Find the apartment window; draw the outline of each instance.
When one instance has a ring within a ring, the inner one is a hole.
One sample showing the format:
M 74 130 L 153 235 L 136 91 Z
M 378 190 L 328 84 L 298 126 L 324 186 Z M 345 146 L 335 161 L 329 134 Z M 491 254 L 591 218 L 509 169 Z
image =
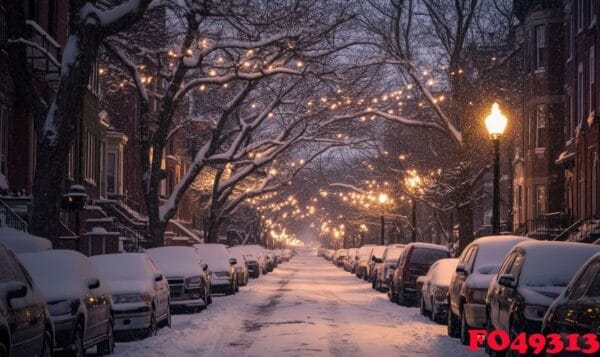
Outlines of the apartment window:
M 74 179 L 75 164 L 74 153 L 74 147 L 75 146 L 71 145 L 68 156 L 67 166 L 67 170 L 68 178 L 72 180 Z
M 584 83 L 583 66 L 581 62 L 578 66 L 577 89 L 577 125 L 582 122 L 584 114 L 584 91 L 585 91 L 584 87 Z
M 598 213 L 599 209 L 598 204 L 598 183 L 599 185 L 598 178 L 598 153 L 594 152 L 593 160 L 592 173 L 592 191 L 591 195 L 592 203 L 592 213 Z
M 546 190 L 545 186 L 541 185 L 537 185 L 539 186 L 536 186 L 536 212 L 537 218 L 546 214 Z
M 590 3 L 590 26 L 594 25 L 596 21 L 596 0 L 591 0 Z
M 567 111 L 568 119 L 566 125 L 566 129 L 567 131 L 565 137 L 568 138 L 573 138 L 576 124 L 575 123 L 574 102 L 574 98 L 572 94 L 568 94 L 567 97 L 568 113 Z
M 88 87 L 91 92 L 97 95 L 99 94 L 99 70 L 98 65 L 96 61 L 92 62 L 92 66 L 90 74 L 88 81 Z
M 98 141 L 96 135 L 89 131 L 88 130 L 86 137 L 86 143 L 85 166 L 85 179 L 91 184 L 96 185 L 97 171 L 97 159 Z
M 567 37 L 568 45 L 568 56 L 567 61 L 571 60 L 573 56 L 574 38 L 575 31 L 574 24 L 574 19 L 572 15 L 570 17 L 568 32 L 568 39 Z
M 583 30 L 584 24 L 584 0 L 578 0 L 577 3 L 577 18 L 578 32 Z
M 533 139 L 532 141 L 533 135 L 533 127 L 534 119 L 533 121 L 534 116 L 534 112 L 530 111 L 528 114 L 527 133 L 527 146 L 529 149 L 533 147 Z
M 0 106 L 0 174 L 6 175 L 7 171 L 7 161 L 8 139 L 8 109 L 4 106 Z
M 39 23 L 39 1 L 37 0 L 28 0 L 27 3 L 27 19 L 35 21 L 37 23 Z
M 591 45 L 589 55 L 589 112 L 591 113 L 595 111 L 596 106 L 596 102 L 595 97 L 596 97 L 595 90 L 595 47 Z
M 535 56 L 534 68 L 539 69 L 544 68 L 546 64 L 545 47 L 545 25 L 539 25 L 535 27 L 535 52 L 534 56 Z
M 536 106 L 536 133 L 535 131 L 536 148 L 541 148 L 546 147 L 546 106 L 543 104 Z

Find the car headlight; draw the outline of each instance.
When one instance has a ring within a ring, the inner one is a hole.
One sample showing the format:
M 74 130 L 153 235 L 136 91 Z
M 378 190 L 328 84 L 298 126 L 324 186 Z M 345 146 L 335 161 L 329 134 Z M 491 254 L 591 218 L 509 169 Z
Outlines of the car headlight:
M 79 299 L 74 300 L 61 300 L 56 302 L 52 302 L 47 304 L 49 313 L 54 316 L 73 314 L 77 311 L 80 303 Z
M 202 277 L 200 276 L 194 276 L 196 277 L 191 277 L 187 279 L 186 280 L 186 288 L 197 288 L 201 286 L 202 282 Z
M 113 301 L 115 304 L 132 303 L 138 303 L 142 302 L 150 305 L 151 299 L 152 298 L 148 295 L 142 294 L 120 294 L 118 295 L 114 295 L 113 297 Z
M 547 310 L 549 308 L 545 306 L 531 305 L 526 305 L 524 309 L 523 308 L 523 313 L 524 317 L 530 320 L 538 321 L 542 321 Z

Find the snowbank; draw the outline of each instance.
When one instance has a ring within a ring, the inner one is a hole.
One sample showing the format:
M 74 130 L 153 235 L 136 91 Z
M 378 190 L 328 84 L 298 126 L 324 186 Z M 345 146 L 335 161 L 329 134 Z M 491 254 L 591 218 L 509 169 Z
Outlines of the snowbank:
M 0 227 L 0 243 L 4 244 L 8 248 L 12 250 L 16 253 L 38 252 L 52 249 L 52 244 L 48 239 L 42 238 L 8 227 Z

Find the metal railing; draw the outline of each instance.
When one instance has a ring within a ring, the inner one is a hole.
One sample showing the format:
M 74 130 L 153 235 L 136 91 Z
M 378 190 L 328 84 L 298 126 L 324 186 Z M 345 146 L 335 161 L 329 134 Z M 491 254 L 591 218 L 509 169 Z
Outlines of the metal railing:
M 589 224 L 595 221 L 600 220 L 600 213 L 597 213 L 585 218 L 580 219 L 565 229 L 558 235 L 553 240 L 560 241 L 566 241 L 570 240 L 571 235 L 574 234 L 580 230 L 580 228 L 587 224 Z
M 2 200 L 0 200 L 0 226 L 4 226 L 19 230 L 25 232 L 27 232 L 28 223 L 22 218 L 7 204 Z
M 524 226 L 520 226 L 521 233 L 533 238 L 541 240 L 554 240 L 565 228 L 569 226 L 569 217 L 562 213 L 553 213 L 534 219 L 527 220 Z
M 46 80 L 59 80 L 58 76 L 60 68 L 61 58 L 61 48 L 59 44 L 35 22 L 27 19 L 27 41 L 29 41 L 27 48 L 27 59 L 33 73 L 41 73 Z M 48 77 L 49 74 L 55 74 L 56 78 Z

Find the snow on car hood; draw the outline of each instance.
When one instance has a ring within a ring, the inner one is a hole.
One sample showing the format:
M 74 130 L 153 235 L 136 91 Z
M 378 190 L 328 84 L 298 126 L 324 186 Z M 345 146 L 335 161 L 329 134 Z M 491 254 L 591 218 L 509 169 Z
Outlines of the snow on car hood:
M 222 271 L 230 271 L 230 266 L 229 262 L 230 256 L 225 245 L 219 244 L 197 244 L 193 246 L 204 262 L 208 264 L 209 270 L 213 272 Z
M 101 274 L 86 256 L 78 252 L 70 250 L 50 250 L 42 252 L 19 254 L 19 258 L 43 293 L 47 302 L 79 298 L 83 299 L 89 291 L 88 285 L 92 279 L 98 279 L 100 282 L 100 287 L 93 292 L 110 294 L 111 289 L 109 285 L 103 278 Z
M 38 252 L 52 249 L 52 243 L 47 239 L 38 237 L 12 228 L 4 227 L 0 227 L 0 242 L 17 254 L 21 253 Z
M 200 276 L 203 274 L 201 266 L 203 262 L 201 258 L 193 247 L 174 246 L 149 249 L 145 250 L 145 253 L 148 254 L 157 265 L 166 277 L 185 277 Z

